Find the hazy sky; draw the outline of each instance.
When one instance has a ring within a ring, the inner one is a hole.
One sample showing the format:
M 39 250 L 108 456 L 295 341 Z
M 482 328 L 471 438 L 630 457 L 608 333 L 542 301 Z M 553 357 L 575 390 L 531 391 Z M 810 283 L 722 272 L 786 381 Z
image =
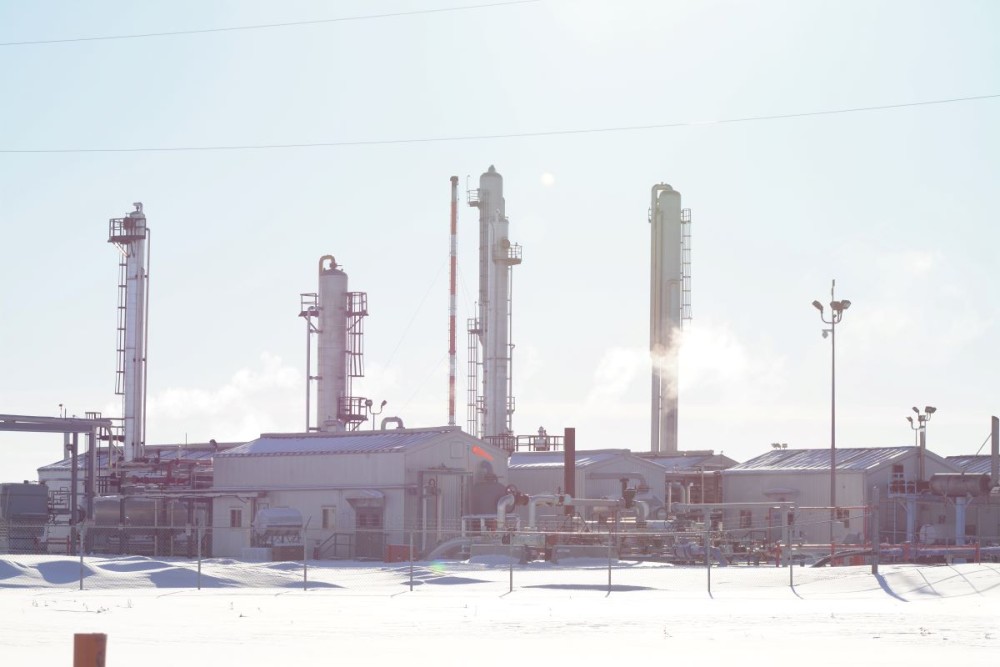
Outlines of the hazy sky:
M 513 314 L 515 430 L 577 428 L 578 447 L 649 449 L 649 192 L 654 183 L 669 182 L 692 210 L 693 319 L 681 353 L 680 446 L 747 459 L 782 441 L 792 447 L 830 447 L 830 345 L 811 300 L 829 301 L 830 280 L 837 279 L 837 297 L 853 301 L 837 333 L 838 445 L 911 445 L 910 406 L 936 405 L 927 443 L 938 454 L 973 454 L 988 436 L 990 415 L 999 413 L 996 185 L 1000 171 L 1000 98 L 735 123 L 720 121 L 1000 95 L 1000 5 L 992 2 L 546 0 L 456 11 L 402 13 L 474 5 L 473 0 L 347 2 L 11 2 L 0 6 L 0 414 L 119 413 L 114 391 L 117 252 L 107 241 L 107 223 L 143 201 L 152 235 L 148 443 L 230 440 L 304 428 L 305 324 L 297 317 L 300 293 L 315 291 L 319 256 L 332 253 L 369 300 L 365 345 L 367 374 L 354 387 L 412 427 L 447 423 L 449 176 L 461 178 L 459 322 L 475 314 L 477 211 L 464 206 L 464 191 L 492 163 L 504 177 L 511 239 L 523 246 L 524 264 L 515 268 Z M 35 468 L 61 458 L 61 437 L 0 433 L 0 482 L 35 477 Z M 274 24 L 393 14 L 385 17 L 249 30 L 21 45 L 25 42 Z M 354 145 L 212 151 L 48 152 L 69 149 L 171 148 L 313 143 Z M 465 333 L 459 337 L 459 423 L 465 425 Z

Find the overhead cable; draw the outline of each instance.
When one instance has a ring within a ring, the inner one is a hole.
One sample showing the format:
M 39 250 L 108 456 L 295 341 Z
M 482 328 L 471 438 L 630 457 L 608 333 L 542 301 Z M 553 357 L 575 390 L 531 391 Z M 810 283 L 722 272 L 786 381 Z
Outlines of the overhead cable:
M 888 110 L 965 102 L 980 101 L 1000 98 L 1000 93 L 993 94 L 893 104 L 780 114 L 739 117 L 705 121 L 690 121 L 655 124 L 511 133 L 433 137 L 418 137 L 391 139 L 320 141 L 296 143 L 184 146 L 103 148 L 28 148 L 24 149 L 0 148 L 0 154 L 50 154 L 95 153 L 183 152 L 204 151 L 238 151 L 371 146 L 492 140 L 642 131 L 791 119 Z
M 472 10 L 525 4 L 538 3 L 543 0 L 508 0 L 504 1 L 474 5 L 424 9 L 377 14 L 263 24 L 156 32 L 115 35 L 107 35 L 52 39 L 0 42 L 0 47 L 14 47 L 61 44 L 102 41 L 166 37 L 283 28 L 297 27 L 322 24 L 370 20 Z

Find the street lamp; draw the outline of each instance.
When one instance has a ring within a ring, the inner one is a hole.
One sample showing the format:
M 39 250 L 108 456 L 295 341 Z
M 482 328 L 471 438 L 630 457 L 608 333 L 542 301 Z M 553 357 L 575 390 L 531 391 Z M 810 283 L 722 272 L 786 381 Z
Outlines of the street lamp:
M 821 319 L 824 323 L 830 325 L 830 329 L 823 329 L 822 334 L 825 339 L 829 334 L 831 341 L 831 430 L 830 475 L 830 501 L 831 511 L 830 534 L 831 550 L 834 542 L 834 523 L 836 519 L 836 379 L 836 366 L 835 337 L 836 325 L 842 320 L 844 311 L 848 309 L 852 303 L 848 300 L 836 300 L 834 295 L 835 287 L 835 280 L 831 280 L 830 319 L 826 318 L 823 304 L 818 301 L 813 301 L 812 305 L 819 311 Z
M 923 414 L 915 405 L 912 409 L 917 416 L 916 423 L 913 417 L 906 417 L 911 427 L 915 432 L 915 446 L 919 446 L 918 453 L 918 484 L 924 481 L 925 473 L 926 431 L 926 423 L 930 420 L 932 415 L 936 412 L 936 408 L 932 406 L 925 406 Z
M 387 403 L 387 400 L 382 400 L 378 411 L 374 411 L 372 408 L 374 402 L 370 399 L 366 399 L 365 402 L 366 407 L 372 418 L 372 430 L 375 431 L 375 422 L 374 417 L 382 413 Z

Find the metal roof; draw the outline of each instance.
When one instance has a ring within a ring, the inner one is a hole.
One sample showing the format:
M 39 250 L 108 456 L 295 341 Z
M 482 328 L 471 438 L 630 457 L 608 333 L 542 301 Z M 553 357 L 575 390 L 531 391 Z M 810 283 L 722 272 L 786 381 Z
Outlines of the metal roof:
M 663 467 L 669 472 L 692 472 L 696 471 L 698 467 L 704 467 L 707 461 L 716 458 L 715 455 L 709 454 L 698 456 L 643 456 L 644 459 Z M 712 466 L 713 471 L 718 466 Z
M 563 452 L 514 452 L 508 462 L 508 470 L 549 469 L 563 468 L 565 461 Z M 575 464 L 578 469 L 609 461 L 626 456 L 633 456 L 629 450 L 623 449 L 606 449 L 602 450 L 575 450 Z
M 831 453 L 829 449 L 777 449 L 730 468 L 725 472 L 758 471 L 818 471 L 829 470 Z M 881 466 L 914 453 L 916 448 L 910 446 L 903 447 L 847 448 L 836 448 L 836 469 L 844 471 L 867 471 Z
M 962 455 L 960 456 L 947 456 L 946 460 L 956 466 L 961 472 L 976 474 L 985 474 L 989 475 L 992 473 L 991 466 L 991 455 Z
M 218 443 L 218 451 L 205 444 L 200 444 L 194 447 L 187 447 L 183 445 L 147 445 L 145 449 L 146 455 L 135 460 L 135 464 L 150 463 L 167 463 L 174 460 L 186 461 L 211 460 L 214 456 L 218 456 L 221 451 L 239 446 L 244 443 Z M 44 466 L 38 469 L 45 471 L 70 470 L 72 458 L 68 458 Z M 108 453 L 105 448 L 97 452 L 97 464 L 99 468 L 108 468 Z M 77 468 L 81 470 L 85 469 L 87 464 L 87 451 L 80 451 L 77 458 Z
M 293 455 L 311 455 L 377 453 L 401 453 L 426 444 L 446 434 L 458 435 L 470 441 L 474 439 L 456 427 L 429 429 L 398 429 L 382 431 L 357 431 L 338 433 L 278 434 L 263 434 L 257 439 L 240 446 L 216 455 L 219 459 L 242 457 Z

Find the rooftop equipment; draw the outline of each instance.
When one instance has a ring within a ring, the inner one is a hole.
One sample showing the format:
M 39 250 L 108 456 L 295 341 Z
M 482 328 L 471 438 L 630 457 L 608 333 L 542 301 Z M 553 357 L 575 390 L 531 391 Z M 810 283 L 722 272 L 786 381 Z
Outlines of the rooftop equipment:
M 142 203 L 136 202 L 134 211 L 122 218 L 109 220 L 109 243 L 113 243 L 120 251 L 117 317 L 117 346 L 118 360 L 116 376 L 116 393 L 123 397 L 123 429 L 122 436 L 124 461 L 128 462 L 140 457 L 145 443 L 146 412 L 145 408 L 146 386 L 148 290 L 149 234 Z
M 691 319 L 690 240 L 690 209 L 681 209 L 681 195 L 669 185 L 661 183 L 652 187 L 652 199 L 649 217 L 651 228 L 650 348 L 652 361 L 651 428 L 651 452 L 677 453 L 678 449 L 678 402 L 677 389 L 679 333 L 684 323 Z

